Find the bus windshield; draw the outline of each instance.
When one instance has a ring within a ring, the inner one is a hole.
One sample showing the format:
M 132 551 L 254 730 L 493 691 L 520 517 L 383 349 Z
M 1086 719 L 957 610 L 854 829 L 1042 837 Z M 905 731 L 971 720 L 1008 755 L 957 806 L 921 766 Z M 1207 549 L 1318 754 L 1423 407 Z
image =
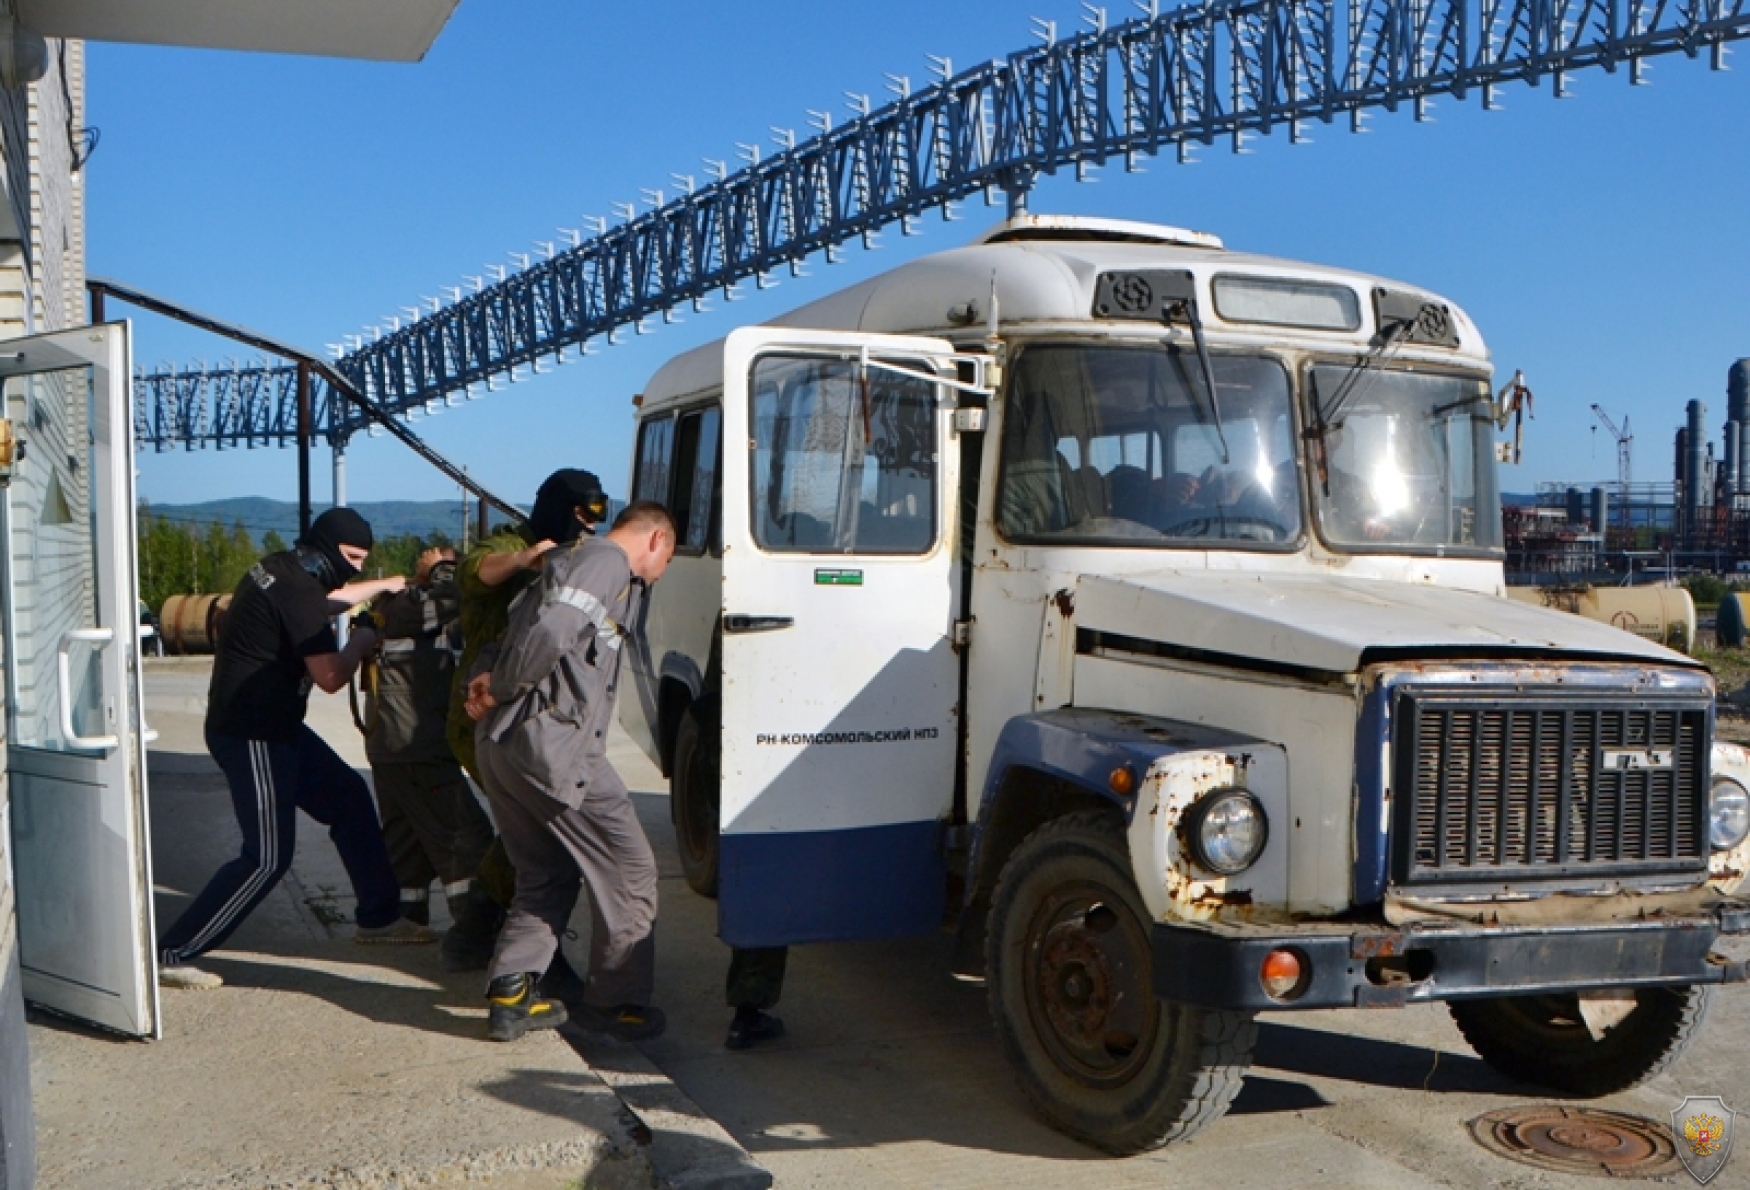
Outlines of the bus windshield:
M 1357 375 L 1350 366 L 1314 366 L 1308 391 L 1309 461 L 1316 519 L 1322 537 L 1333 545 L 1369 550 L 1493 550 L 1501 546 L 1501 516 L 1493 453 L 1489 387 L 1486 378 L 1376 369 Z
M 1196 355 L 1169 345 L 1128 346 L 1041 344 L 1025 348 L 1012 371 L 1005 414 L 999 526 L 1009 540 L 1137 546 L 1208 546 L 1216 541 L 1249 544 L 1295 542 L 1302 530 L 1288 375 L 1279 364 L 1263 356 L 1213 355 L 1217 402 L 1211 401 Z

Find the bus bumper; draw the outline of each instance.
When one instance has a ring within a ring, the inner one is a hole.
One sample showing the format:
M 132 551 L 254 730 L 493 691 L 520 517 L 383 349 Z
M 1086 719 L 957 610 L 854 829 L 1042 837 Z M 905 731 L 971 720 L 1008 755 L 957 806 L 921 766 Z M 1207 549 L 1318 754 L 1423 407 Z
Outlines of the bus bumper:
M 1253 1011 L 1351 1007 L 1392 1007 L 1451 998 L 1537 994 L 1588 989 L 1741 982 L 1750 979 L 1750 962 L 1733 962 L 1711 951 L 1719 934 L 1750 933 L 1750 913 L 1733 908 L 1700 917 L 1582 927 L 1500 928 L 1476 927 L 1307 929 L 1162 923 L 1152 926 L 1153 990 L 1163 1000 L 1212 1009 Z M 1290 950 L 1301 965 L 1301 981 L 1291 993 L 1278 997 L 1266 991 L 1260 974 L 1267 957 L 1275 950 Z

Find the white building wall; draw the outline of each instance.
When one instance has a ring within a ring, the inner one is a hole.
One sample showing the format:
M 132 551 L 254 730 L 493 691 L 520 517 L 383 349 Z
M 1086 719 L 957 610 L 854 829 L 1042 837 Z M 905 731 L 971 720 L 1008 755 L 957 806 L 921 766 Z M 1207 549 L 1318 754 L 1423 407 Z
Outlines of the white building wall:
M 0 311 L 0 338 L 60 329 L 85 323 L 84 179 L 76 164 L 84 126 L 84 44 L 50 42 L 50 70 L 39 83 L 0 93 Z M 28 569 L 39 594 L 13 609 L 12 633 L 20 653 L 42 657 L 94 596 L 94 561 L 87 550 L 76 547 L 74 525 L 89 524 L 89 468 L 85 463 L 89 406 L 85 386 L 64 381 L 25 388 L 7 385 L 3 411 L 39 457 L 56 460 L 52 478 L 6 491 L 18 579 Z M 24 1015 L 18 975 L 9 802 L 5 760 L 11 716 L 0 713 L 0 1190 L 27 1190 L 35 1176 Z M 18 690 L 19 706 L 29 710 L 20 733 L 34 734 L 55 707 L 48 690 Z M 5 654 L 7 634 L 0 634 L 0 665 L 13 672 L 19 659 Z

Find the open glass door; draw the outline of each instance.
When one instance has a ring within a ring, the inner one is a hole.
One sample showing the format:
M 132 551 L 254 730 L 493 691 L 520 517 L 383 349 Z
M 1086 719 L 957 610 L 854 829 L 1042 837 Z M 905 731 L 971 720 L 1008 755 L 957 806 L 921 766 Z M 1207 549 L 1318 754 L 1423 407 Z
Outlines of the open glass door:
M 24 998 L 39 1006 L 134 1036 L 157 1036 L 159 1025 L 153 935 L 138 625 L 132 430 L 127 389 L 131 368 L 125 323 L 0 342 L 0 394 L 18 446 L 13 471 L 4 495 L 4 596 L 9 787 Z
M 935 378 L 955 351 L 945 340 L 749 327 L 726 339 L 723 413 L 722 738 L 719 927 L 724 942 L 745 946 L 928 933 L 941 922 L 944 894 L 941 828 L 953 799 L 959 666 L 952 636 L 961 583 L 957 541 L 958 449 L 951 449 L 955 401 Z

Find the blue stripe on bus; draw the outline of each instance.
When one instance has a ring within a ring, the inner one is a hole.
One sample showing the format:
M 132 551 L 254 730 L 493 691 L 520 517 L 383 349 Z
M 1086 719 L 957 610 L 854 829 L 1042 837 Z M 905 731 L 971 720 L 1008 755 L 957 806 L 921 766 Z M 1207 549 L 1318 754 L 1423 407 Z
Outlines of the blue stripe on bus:
M 839 831 L 725 834 L 721 838 L 719 878 L 719 934 L 726 944 L 741 947 L 767 947 L 802 943 L 922 935 L 940 928 L 945 898 L 945 870 L 938 843 L 939 823 L 926 821 Z

